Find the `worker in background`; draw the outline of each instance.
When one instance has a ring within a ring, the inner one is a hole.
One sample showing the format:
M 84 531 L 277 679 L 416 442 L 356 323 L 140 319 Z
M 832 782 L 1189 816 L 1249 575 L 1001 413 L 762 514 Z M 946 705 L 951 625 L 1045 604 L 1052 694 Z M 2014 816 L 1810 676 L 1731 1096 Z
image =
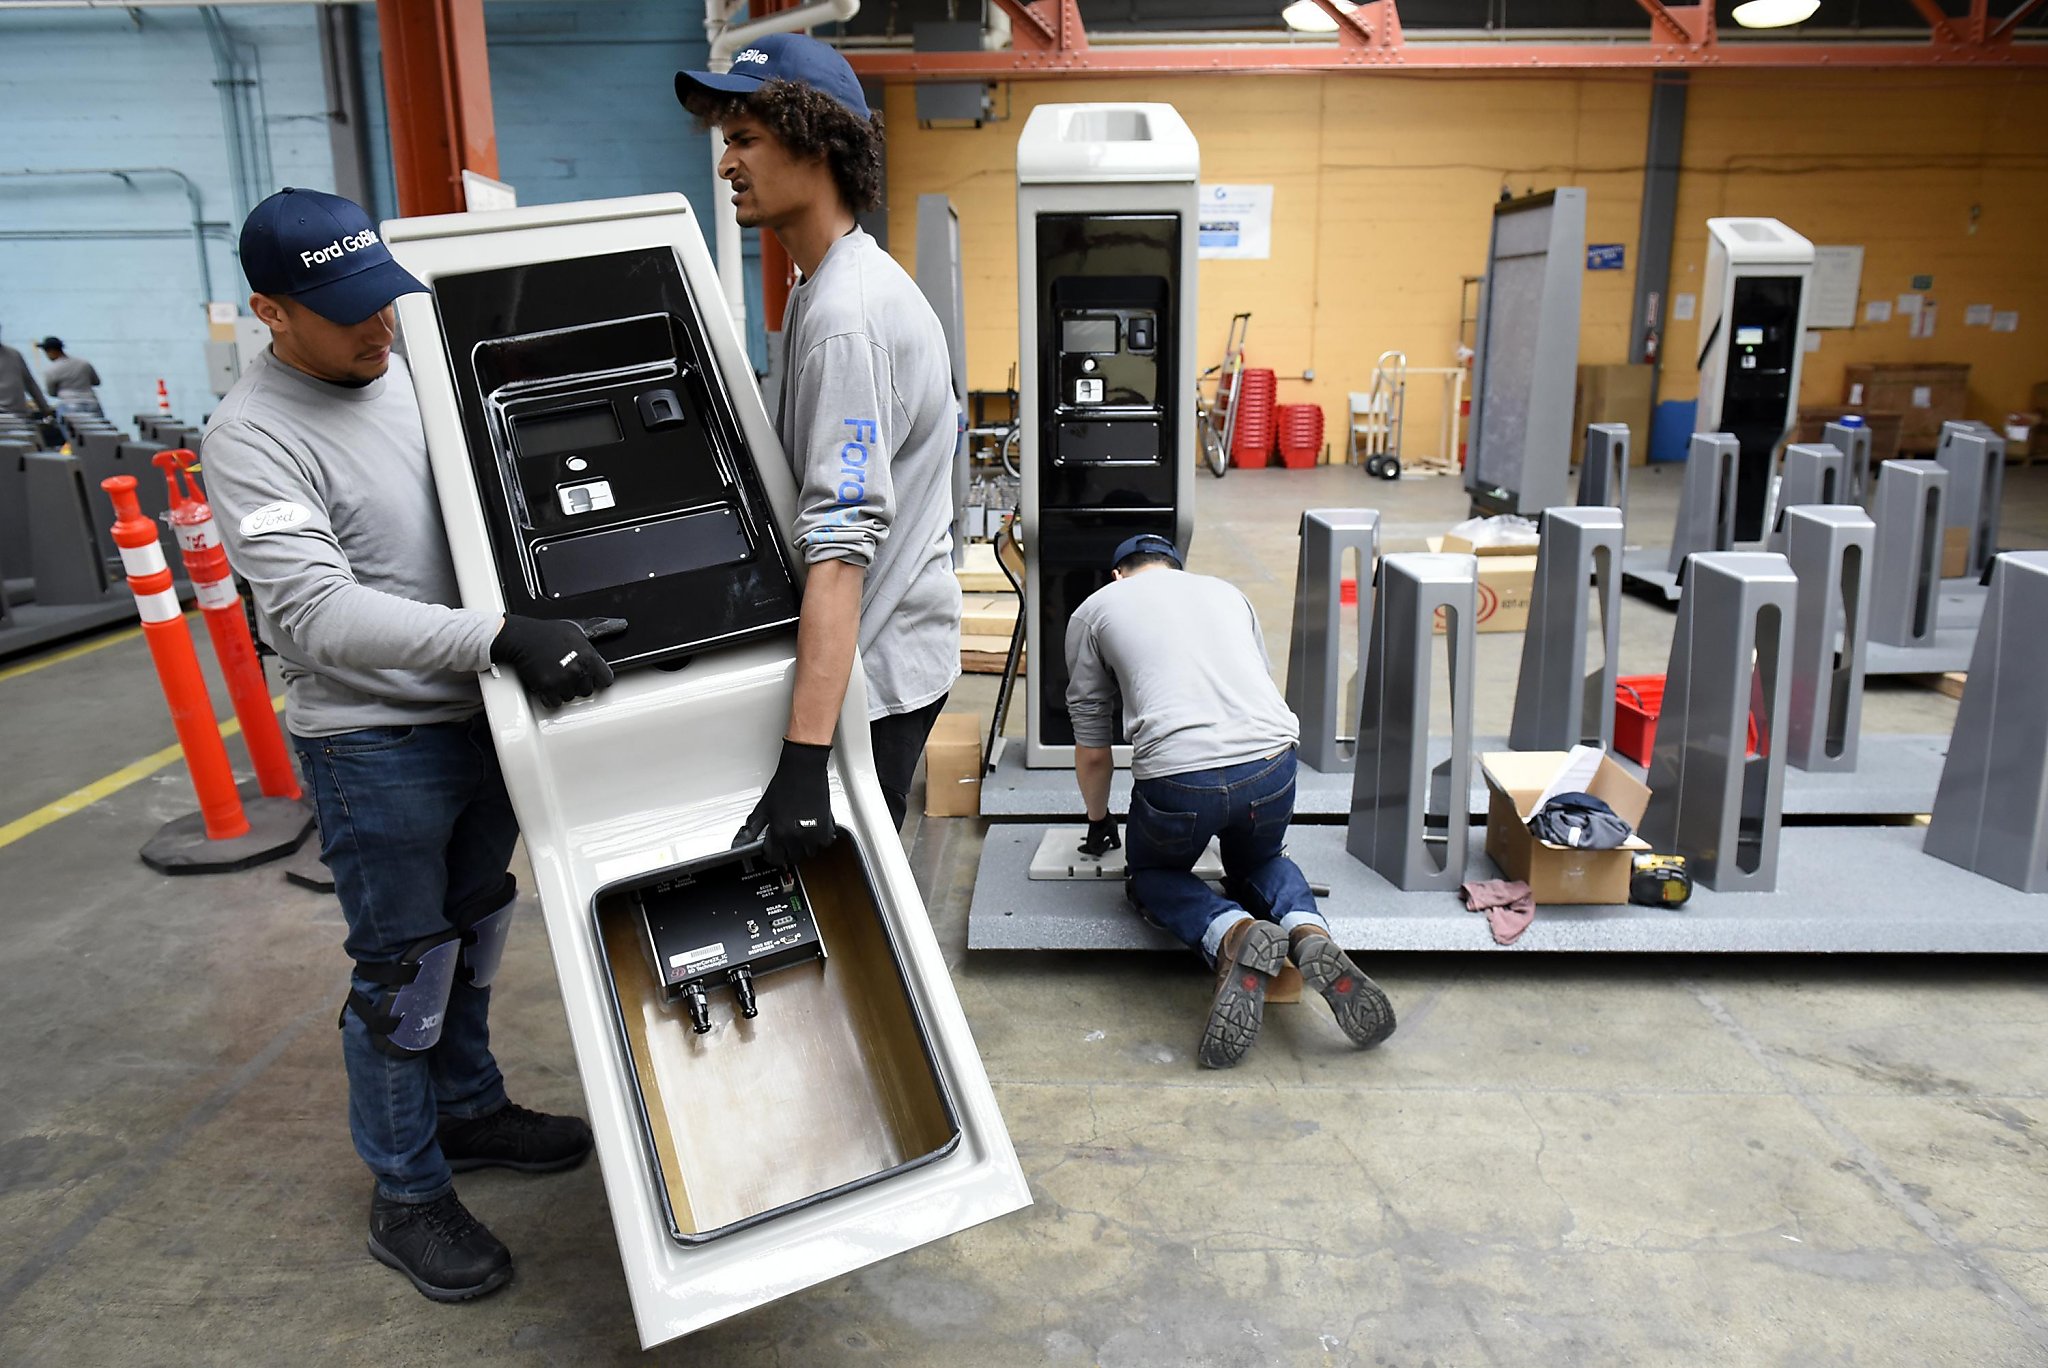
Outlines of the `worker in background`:
M 254 292 L 249 305 L 273 338 L 221 401 L 202 439 L 208 490 L 234 568 L 250 585 L 265 637 L 279 654 L 287 695 L 286 718 L 316 809 L 323 851 L 347 925 L 346 948 L 355 965 L 340 1022 L 354 1147 L 375 1176 L 368 1251 L 438 1302 L 479 1297 L 511 1281 L 511 1254 L 455 1197 L 452 1173 L 491 1165 L 541 1173 L 578 1165 L 592 1146 L 582 1119 L 544 1115 L 510 1102 L 489 1042 L 490 983 L 509 928 L 516 889 L 507 870 L 518 832 L 480 700 L 477 672 L 502 664 L 548 707 L 609 685 L 612 671 L 574 624 L 461 609 L 409 367 L 394 351 L 395 297 L 425 288 L 393 261 L 364 209 L 339 196 L 288 188 L 256 206 L 241 229 L 240 260 Z
M 834 839 L 825 767 L 857 646 L 864 669 L 873 764 L 893 820 L 902 824 L 918 756 L 959 672 L 960 592 L 950 562 L 953 517 L 952 474 L 958 419 L 943 328 L 913 280 L 854 219 L 881 202 L 882 136 L 850 67 L 835 49 L 805 35 L 765 36 L 735 56 L 730 73 L 678 72 L 676 92 L 687 109 L 723 132 L 726 145 L 717 173 L 730 186 L 739 223 L 773 232 L 802 273 L 785 310 L 783 385 L 775 410 L 777 430 L 800 486 L 793 542 L 806 564 L 790 718 L 775 773 L 741 838 L 765 838 L 770 858 L 787 862 L 816 854 Z
M 1216 969 L 1216 987 L 1198 1050 L 1202 1065 L 1220 1069 L 1240 1062 L 1259 1032 L 1268 982 L 1290 959 L 1328 1003 L 1345 1034 L 1362 1049 L 1393 1033 L 1395 1014 L 1383 991 L 1336 945 L 1301 870 L 1283 852 L 1294 803 L 1299 725 L 1273 683 L 1262 631 L 1248 599 L 1227 581 L 1185 572 L 1180 551 L 1165 536 L 1141 535 L 1120 543 L 1112 557 L 1113 580 L 1082 603 L 1069 620 L 1065 648 L 1070 674 L 1066 698 L 1076 741 L 1076 773 L 1090 824 L 1082 852 L 1099 855 L 1122 844 L 1109 805 L 1118 699 L 1132 751 L 1133 790 L 1128 813 L 1127 884 L 1132 902 L 1152 921 L 1197 950 Z M 1227 898 L 1191 871 L 1214 838 L 1219 838 Z
M 45 419 L 52 410 L 42 391 L 38 386 L 26 360 L 18 350 L 0 341 L 0 412 L 27 418 Z
M 83 359 L 67 355 L 62 340 L 54 336 L 46 336 L 38 345 L 47 358 L 43 381 L 44 387 L 59 411 L 100 416 L 102 412 L 95 388 L 102 382 L 93 366 Z

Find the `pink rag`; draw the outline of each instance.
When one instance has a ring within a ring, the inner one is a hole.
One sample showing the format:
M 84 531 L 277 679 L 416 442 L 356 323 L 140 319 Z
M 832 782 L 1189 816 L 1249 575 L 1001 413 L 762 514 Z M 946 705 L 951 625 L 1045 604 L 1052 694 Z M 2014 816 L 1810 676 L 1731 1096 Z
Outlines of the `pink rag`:
M 1530 886 L 1521 881 L 1483 880 L 1464 883 L 1459 894 L 1470 911 L 1485 912 L 1494 940 L 1501 945 L 1512 945 L 1534 920 L 1535 906 Z

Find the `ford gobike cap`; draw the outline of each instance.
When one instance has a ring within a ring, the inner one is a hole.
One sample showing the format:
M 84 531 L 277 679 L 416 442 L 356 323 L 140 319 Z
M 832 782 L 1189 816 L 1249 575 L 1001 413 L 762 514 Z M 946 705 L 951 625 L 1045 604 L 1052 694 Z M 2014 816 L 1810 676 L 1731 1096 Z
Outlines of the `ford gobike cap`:
M 674 79 L 678 99 L 684 103 L 695 89 L 740 96 L 750 95 L 770 81 L 789 81 L 815 88 L 837 101 L 864 123 L 871 115 L 858 80 L 845 58 L 832 46 L 802 33 L 765 35 L 734 55 L 729 72 L 679 71 Z
M 425 292 L 428 288 L 397 264 L 381 239 L 369 214 L 353 201 L 332 194 L 288 187 L 262 201 L 247 217 L 240 234 L 240 261 L 251 288 L 258 293 L 291 297 L 331 322 L 350 326 L 365 320 L 403 294 Z
M 1184 568 L 1184 559 L 1171 540 L 1158 534 L 1141 534 L 1127 539 L 1118 545 L 1110 560 L 1110 567 L 1114 568 L 1127 558 L 1137 554 L 1155 554 L 1169 557 L 1177 568 Z

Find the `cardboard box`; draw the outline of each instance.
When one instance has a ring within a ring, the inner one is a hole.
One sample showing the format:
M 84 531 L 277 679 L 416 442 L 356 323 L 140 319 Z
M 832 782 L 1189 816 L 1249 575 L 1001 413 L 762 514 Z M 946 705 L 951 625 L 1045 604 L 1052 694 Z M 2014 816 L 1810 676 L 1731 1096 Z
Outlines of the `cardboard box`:
M 1968 575 L 1968 555 L 1972 529 L 1952 526 L 1944 528 L 1940 573 L 1942 579 L 1959 578 Z
M 1651 432 L 1653 365 L 1645 363 L 1578 366 L 1571 462 L 1577 465 L 1583 454 L 1583 438 L 1587 425 L 1594 423 L 1625 423 L 1630 429 L 1630 465 L 1642 465 L 1648 463 Z
M 981 719 L 976 712 L 942 712 L 936 720 L 925 746 L 927 789 L 925 814 L 934 817 L 978 816 L 981 785 Z
M 1970 366 L 1959 363 L 1927 363 L 1923 364 L 1865 363 L 1845 367 L 1845 403 L 1903 414 L 1900 451 L 1912 454 L 1928 454 L 1936 448 L 1943 422 L 1964 418 Z
M 1528 624 L 1537 558 L 1533 550 L 1523 547 L 1487 547 L 1475 549 L 1461 539 L 1449 536 L 1428 538 L 1426 543 L 1432 552 L 1461 552 L 1477 555 L 1479 564 L 1477 632 L 1483 633 L 1525 631 Z M 1435 631 L 1443 633 L 1446 627 L 1439 613 Z
M 1621 847 L 1607 850 L 1576 849 L 1537 840 L 1526 823 L 1540 806 L 1542 795 L 1569 757 L 1569 752 L 1485 752 L 1479 757 L 1490 794 L 1485 849 L 1505 877 L 1529 883 L 1536 904 L 1598 905 L 1627 903 L 1634 854 L 1652 848 L 1638 835 Z M 1610 756 L 1602 756 L 1595 774 L 1582 790 L 1604 800 L 1632 828 L 1640 825 L 1651 791 L 1629 775 Z
M 998 636 L 1007 639 L 1013 631 L 1019 612 L 1018 597 L 1013 593 L 963 595 L 962 636 Z

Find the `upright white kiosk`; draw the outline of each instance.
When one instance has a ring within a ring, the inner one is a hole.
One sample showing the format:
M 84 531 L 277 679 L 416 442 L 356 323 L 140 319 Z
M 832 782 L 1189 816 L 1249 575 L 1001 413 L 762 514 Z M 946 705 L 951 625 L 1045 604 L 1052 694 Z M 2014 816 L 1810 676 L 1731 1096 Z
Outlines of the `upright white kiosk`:
M 728 848 L 773 771 L 789 704 L 801 563 L 785 546 L 797 491 L 720 298 L 699 223 L 680 194 L 393 221 L 384 230 L 396 258 L 433 290 L 398 303 L 463 604 L 474 609 L 625 623 L 598 643 L 619 676 L 600 696 L 548 711 L 509 678 L 484 677 L 484 701 L 537 883 L 641 1342 L 647 1347 L 1028 1204 L 1026 1186 L 873 772 L 860 668 L 849 687 L 830 773 L 839 838 L 823 856 L 791 869 Z
M 1739 445 L 1734 536 L 1739 543 L 1762 539 L 1774 451 L 1796 420 L 1808 294 L 1814 262 L 1813 244 L 1776 219 L 1763 218 L 1709 218 L 1708 256 L 1700 295 L 1699 399 L 1694 431 L 1734 435 Z
M 1074 738 L 1066 707 L 1065 629 L 1075 607 L 1110 579 L 1108 560 L 1119 542 L 1139 533 L 1165 534 L 1185 551 L 1192 535 L 1193 505 L 1199 149 L 1193 134 L 1170 104 L 1045 104 L 1032 111 L 1018 145 L 1021 506 L 1026 562 L 1026 765 L 1039 769 L 1072 766 Z M 1117 745 L 1118 764 L 1129 764 L 1128 746 Z

